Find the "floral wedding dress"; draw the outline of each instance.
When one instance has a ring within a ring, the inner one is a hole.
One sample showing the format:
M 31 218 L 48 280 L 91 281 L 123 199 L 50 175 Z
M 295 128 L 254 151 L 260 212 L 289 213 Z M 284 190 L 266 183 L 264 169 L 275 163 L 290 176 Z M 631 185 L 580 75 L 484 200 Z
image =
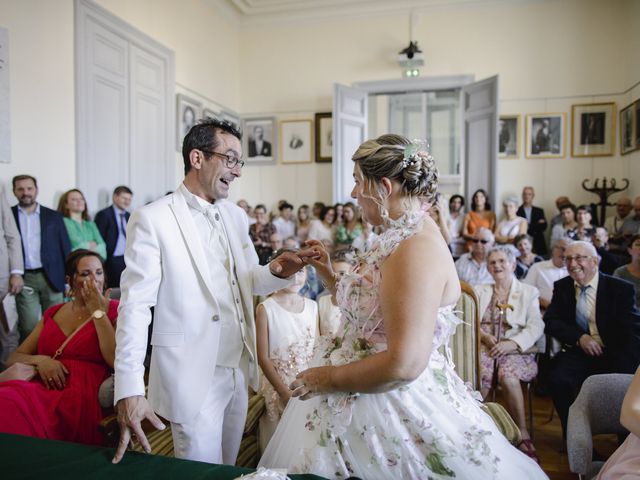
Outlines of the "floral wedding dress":
M 428 366 L 416 380 L 405 386 L 385 393 L 369 394 L 335 393 L 316 396 L 306 401 L 292 399 L 285 410 L 278 427 L 260 461 L 260 466 L 271 468 L 285 468 L 290 473 L 312 473 L 328 478 L 342 479 L 353 476 L 368 480 L 381 479 L 544 479 L 548 478 L 536 463 L 510 444 L 480 407 L 479 401 L 456 374 L 448 353 L 443 354 L 437 349 L 446 344 L 460 321 L 451 307 L 439 308 Z M 409 237 L 421 228 L 424 216 L 415 216 L 393 221 L 370 251 L 362 255 L 355 270 L 343 277 L 338 286 L 337 297 L 344 318 L 342 334 L 335 341 L 323 336 L 318 340 L 313 365 L 342 365 L 386 349 L 384 327 L 379 297 L 380 267 L 401 241 Z

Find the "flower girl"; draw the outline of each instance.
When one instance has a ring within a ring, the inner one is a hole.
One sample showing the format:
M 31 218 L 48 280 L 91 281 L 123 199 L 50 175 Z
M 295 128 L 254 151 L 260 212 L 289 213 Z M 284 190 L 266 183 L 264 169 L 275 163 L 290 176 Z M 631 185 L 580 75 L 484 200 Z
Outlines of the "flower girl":
M 294 283 L 288 287 L 275 292 L 263 302 L 258 305 L 256 316 L 258 362 L 262 371 L 260 392 L 265 398 L 267 413 L 260 419 L 260 449 L 264 450 L 276 427 L 282 413 L 291 396 L 289 385 L 296 377 L 298 373 L 306 369 L 313 352 L 314 343 L 318 330 L 318 308 L 316 302 L 302 296 L 299 292 L 306 280 L 306 271 L 303 269 L 296 274 Z

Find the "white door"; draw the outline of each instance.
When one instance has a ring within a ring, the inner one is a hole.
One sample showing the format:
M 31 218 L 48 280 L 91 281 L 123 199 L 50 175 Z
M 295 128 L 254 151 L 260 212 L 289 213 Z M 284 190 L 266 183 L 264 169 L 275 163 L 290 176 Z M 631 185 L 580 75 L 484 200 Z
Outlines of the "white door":
M 462 97 L 461 101 L 464 123 L 463 133 L 464 151 L 463 173 L 464 183 L 464 194 L 469 206 L 471 203 L 471 196 L 475 190 L 482 188 L 488 192 L 493 209 L 497 207 L 497 160 L 498 148 L 497 144 L 498 112 L 498 75 L 464 86 L 461 91 Z
M 367 136 L 367 116 L 368 96 L 367 92 L 350 87 L 334 84 L 333 127 L 334 136 L 333 143 L 333 189 L 332 198 L 334 203 L 349 201 L 353 185 L 353 168 L 352 155 Z
M 174 57 L 172 52 L 89 0 L 76 0 L 76 97 L 77 185 L 85 194 L 91 214 L 111 203 L 111 193 L 117 185 L 128 185 L 134 192 L 133 207 L 141 206 L 160 197 L 175 187 L 174 118 Z
M 128 184 L 129 180 L 128 162 L 129 154 L 129 85 L 129 52 L 128 43 L 119 36 L 102 25 L 93 17 L 87 16 L 85 25 L 85 41 L 81 44 L 82 50 L 78 56 L 85 62 L 84 75 L 78 82 L 78 98 L 86 100 L 78 107 L 77 124 L 77 157 L 78 187 L 83 191 L 88 205 L 92 213 L 110 203 L 112 189 L 119 184 Z

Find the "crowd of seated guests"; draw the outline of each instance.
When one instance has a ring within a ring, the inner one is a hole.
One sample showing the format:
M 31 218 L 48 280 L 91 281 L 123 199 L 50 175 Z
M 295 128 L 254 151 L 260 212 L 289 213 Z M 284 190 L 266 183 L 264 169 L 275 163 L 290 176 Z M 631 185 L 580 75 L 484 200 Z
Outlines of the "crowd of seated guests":
M 516 311 L 505 310 L 502 317 L 503 341 L 518 334 L 526 323 L 516 324 L 524 315 L 521 305 L 522 292 L 517 299 L 507 298 L 508 294 L 523 287 L 533 289 L 536 309 L 526 310 L 536 328 L 528 329 L 538 337 L 547 334 L 547 354 L 554 356 L 548 365 L 548 388 L 564 429 L 569 407 L 586 377 L 595 373 L 627 373 L 635 371 L 640 361 L 640 315 L 637 310 L 640 282 L 640 196 L 632 202 L 624 196 L 616 206 L 616 215 L 607 219 L 603 227 L 594 222 L 591 205 L 574 206 L 566 196 L 557 197 L 558 214 L 547 224 L 543 209 L 533 206 L 533 187 L 524 187 L 519 208 L 516 199 L 511 197 L 503 201 L 504 215 L 496 225 L 485 190 L 474 192 L 471 210 L 459 225 L 464 199 L 456 196 L 450 199 L 449 243 L 460 279 L 472 285 L 478 294 L 482 316 L 482 386 L 485 396 L 490 387 L 500 386 L 504 392 L 506 406 L 523 433 L 524 444 L 520 447 L 528 454 L 535 457 L 535 449 L 528 438 L 521 399 L 520 381 L 530 381 L 536 374 L 535 359 L 522 354 L 526 348 L 516 342 L 507 343 L 507 347 L 496 350 L 495 333 L 488 332 L 486 326 L 498 324 L 497 301 L 514 306 Z M 544 259 L 547 248 L 545 233 L 549 235 L 551 255 Z M 502 361 L 518 365 L 510 368 L 503 367 Z M 506 355 L 502 350 L 515 351 L 517 355 Z M 494 239 L 503 250 L 493 249 Z M 461 238 L 467 239 L 467 245 L 462 245 Z M 529 347 L 539 339 L 533 337 Z M 611 239 L 606 224 L 612 229 Z
M 527 352 L 546 331 L 562 349 L 552 366 L 550 390 L 564 427 L 569 404 L 585 377 L 595 372 L 636 370 L 638 355 L 630 353 L 636 346 L 640 353 L 640 326 L 635 308 L 640 288 L 640 200 L 620 199 L 615 215 L 598 227 L 587 204 L 576 208 L 566 196 L 557 198 L 558 213 L 548 224 L 542 209 L 533 205 L 535 192 L 530 186 L 523 188 L 521 205 L 516 197 L 509 197 L 502 202 L 503 212 L 499 222 L 491 208 L 487 191 L 480 189 L 473 194 L 469 211 L 465 212 L 465 199 L 461 195 L 439 196 L 428 211 L 451 250 L 459 277 L 473 286 L 479 298 L 481 318 L 481 389 L 485 398 L 490 390 L 501 387 L 507 408 L 520 429 L 523 441 L 519 448 L 536 459 L 536 453 L 525 422 L 524 403 L 520 382 L 533 381 L 538 371 L 535 355 Z M 113 327 L 116 313 L 115 304 L 102 295 L 108 281 L 103 260 L 119 257 L 121 274 L 128 212 L 115 204 L 102 212 L 115 220 L 111 226 L 91 222 L 83 193 L 76 188 L 63 193 L 57 208 L 73 253 L 67 262 L 67 282 L 72 288 L 71 302 L 45 307 L 42 319 L 10 359 L 9 363 L 27 360 L 43 364 L 35 378 L 28 383 L 0 382 L 0 416 L 4 410 L 27 419 L 27 424 L 0 421 L 7 428 L 32 435 L 100 444 L 95 424 L 100 418 L 94 408 L 100 383 L 112 368 Z M 257 309 L 258 355 L 264 376 L 268 413 L 263 422 L 263 449 L 288 399 L 287 385 L 304 366 L 316 335 L 334 336 L 339 332 L 340 314 L 335 297 L 324 290 L 311 266 L 299 274 L 296 284 L 265 299 Z M 320 202 L 296 207 L 282 199 L 272 213 L 261 203 L 252 208 L 244 199 L 236 203 L 247 213 L 250 235 L 261 264 L 266 264 L 278 251 L 299 249 L 308 239 L 322 241 L 331 252 L 334 271 L 344 275 L 351 268 L 349 252 L 370 250 L 379 232 L 360 219 L 358 207 L 352 203 L 326 205 Z M 53 359 L 46 338 L 72 332 L 82 318 L 76 311 L 87 312 L 98 303 L 108 314 L 105 319 L 93 319 L 87 331 L 91 358 L 100 367 L 78 394 L 67 387 L 74 386 L 69 365 L 78 372 L 72 342 L 59 359 Z M 70 419 L 64 402 L 53 402 L 63 407 L 36 409 L 27 416 L 15 413 L 27 395 L 43 396 L 64 392 L 75 409 L 79 398 L 87 402 L 78 418 Z M 606 313 L 615 310 L 618 324 L 601 313 L 600 291 L 604 289 L 617 300 L 615 308 L 606 299 Z M 585 325 L 581 323 L 585 314 L 576 284 L 592 285 Z M 301 363 L 293 367 L 286 360 L 294 349 Z M 86 430 L 77 429 L 74 422 L 82 416 Z M 624 359 L 612 352 L 613 347 L 627 353 Z M 66 433 L 66 427 L 74 429 L 74 435 Z M 499 307 L 509 304 L 514 310 Z

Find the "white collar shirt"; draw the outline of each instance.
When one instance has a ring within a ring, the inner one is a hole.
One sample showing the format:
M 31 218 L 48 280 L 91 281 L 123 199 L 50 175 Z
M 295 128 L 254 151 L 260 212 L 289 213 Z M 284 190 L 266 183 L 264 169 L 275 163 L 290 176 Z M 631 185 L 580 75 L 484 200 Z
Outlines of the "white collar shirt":
M 590 287 L 586 291 L 587 300 L 588 322 L 589 331 L 590 335 L 600 346 L 604 346 L 601 338 L 599 334 L 596 322 L 596 303 L 597 291 L 599 280 L 599 274 L 597 271 L 589 283 L 586 284 Z M 574 281 L 576 299 L 576 303 L 581 292 L 580 285 Z
M 459 278 L 473 286 L 483 284 L 495 284 L 494 280 L 488 272 L 486 262 L 477 263 L 472 257 L 470 253 L 466 253 L 459 258 L 455 263 L 455 265 Z
M 38 269 L 43 267 L 41 256 L 41 242 L 40 205 L 37 203 L 34 212 L 28 213 L 18 205 L 17 209 L 20 228 L 20 233 L 24 249 L 24 264 L 26 270 Z
M 200 235 L 201 242 L 206 255 L 210 273 L 210 278 L 219 308 L 219 315 L 221 323 L 221 331 L 217 362 L 218 366 L 237 368 L 240 364 L 246 341 L 246 335 L 241 294 L 235 272 L 235 266 L 226 231 L 217 205 L 208 203 L 203 199 L 193 194 L 182 183 L 181 192 L 187 200 L 188 206 L 194 222 Z

